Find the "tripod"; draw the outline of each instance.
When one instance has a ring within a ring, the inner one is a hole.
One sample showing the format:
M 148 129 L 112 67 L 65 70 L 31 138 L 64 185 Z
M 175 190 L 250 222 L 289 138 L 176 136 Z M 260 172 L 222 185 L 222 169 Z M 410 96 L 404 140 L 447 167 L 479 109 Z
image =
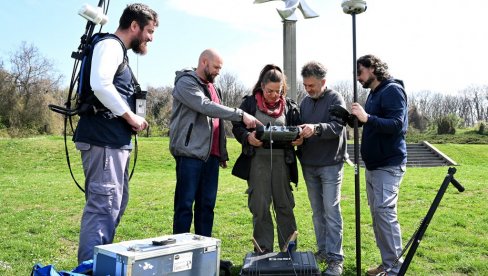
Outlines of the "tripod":
M 465 190 L 463 186 L 454 178 L 454 174 L 456 173 L 456 169 L 452 167 L 448 169 L 448 173 L 445 177 L 443 182 L 426 216 L 422 219 L 421 223 L 407 244 L 398 258 L 396 259 L 394 264 L 396 264 L 401 257 L 405 252 L 408 247 L 409 249 L 407 255 L 402 265 L 398 274 L 399 276 L 403 276 L 406 272 L 411 261 L 412 260 L 419 245 L 439 204 L 450 183 L 451 183 L 456 187 L 459 192 L 463 192 Z M 388 272 L 389 268 L 386 272 Z

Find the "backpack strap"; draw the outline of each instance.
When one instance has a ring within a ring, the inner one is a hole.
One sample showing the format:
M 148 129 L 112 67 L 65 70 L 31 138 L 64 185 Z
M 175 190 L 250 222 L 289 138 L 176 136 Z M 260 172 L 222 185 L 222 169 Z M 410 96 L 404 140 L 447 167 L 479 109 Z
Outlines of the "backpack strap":
M 119 66 L 116 72 L 116 76 L 117 75 L 121 74 L 124 69 L 128 66 L 128 61 L 127 50 L 125 45 L 121 40 L 120 38 L 113 34 L 109 33 L 103 33 L 94 37 L 91 44 L 92 50 L 93 50 L 96 44 L 106 39 L 114 39 L 119 42 L 123 50 L 123 57 L 124 55 L 123 61 Z M 131 73 L 134 79 L 134 76 L 131 70 Z
M 123 50 L 123 62 L 118 67 L 115 76 L 120 75 L 128 66 L 129 68 L 128 61 L 127 50 L 123 42 L 116 35 L 108 33 L 98 33 L 93 35 L 89 44 L 85 50 L 85 54 L 82 60 L 77 92 L 78 96 L 78 104 L 79 114 L 87 114 L 101 112 L 110 113 L 108 117 L 114 117 L 109 110 L 105 108 L 95 96 L 89 83 L 90 81 L 90 73 L 93 50 L 96 44 L 107 39 L 113 39 L 118 41 Z M 134 80 L 135 78 L 131 70 L 132 79 Z M 137 82 L 138 81 L 133 81 L 135 87 Z

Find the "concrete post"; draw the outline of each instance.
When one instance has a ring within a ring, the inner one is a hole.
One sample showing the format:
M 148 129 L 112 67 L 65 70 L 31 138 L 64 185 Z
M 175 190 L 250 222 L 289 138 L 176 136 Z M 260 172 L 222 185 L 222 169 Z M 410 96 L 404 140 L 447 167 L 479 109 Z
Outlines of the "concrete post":
M 317 17 L 320 16 L 308 6 L 305 0 L 281 0 L 285 2 L 286 7 L 283 9 L 277 9 L 278 12 L 283 21 L 283 66 L 284 72 L 287 77 L 287 81 L 288 91 L 287 96 L 296 101 L 297 99 L 297 76 L 296 53 L 296 24 L 297 18 L 294 11 L 298 8 L 302 13 L 305 19 Z M 256 4 L 268 2 L 274 0 L 254 0 L 255 5 Z
M 283 20 L 283 57 L 284 65 L 283 63 L 284 72 L 287 78 L 287 85 L 288 89 L 287 96 L 292 99 L 296 101 L 297 99 L 297 75 L 296 52 L 296 21 Z

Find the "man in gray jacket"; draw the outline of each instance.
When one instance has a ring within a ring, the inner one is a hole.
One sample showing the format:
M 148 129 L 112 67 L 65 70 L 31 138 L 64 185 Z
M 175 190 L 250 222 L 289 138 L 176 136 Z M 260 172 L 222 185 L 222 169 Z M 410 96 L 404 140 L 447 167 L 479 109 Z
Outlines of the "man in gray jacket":
M 226 168 L 228 157 L 223 120 L 238 121 L 243 121 L 248 128 L 255 128 L 260 122 L 254 117 L 237 108 L 232 108 L 222 105 L 220 93 L 213 84 L 215 78 L 221 69 L 223 62 L 221 57 L 215 50 L 207 49 L 200 54 L 197 70 L 184 70 L 176 72 L 175 85 L 173 92 L 173 102 L 170 126 L 170 150 L 176 161 L 176 174 L 177 180 L 174 199 L 174 209 L 173 230 L 174 234 L 189 232 L 193 217 L 193 212 L 192 208 L 194 203 L 194 229 L 196 234 L 211 237 L 212 231 L 218 183 L 219 166 Z
M 344 259 L 342 243 L 343 237 L 343 225 L 340 204 L 340 200 L 344 161 L 347 157 L 346 146 L 346 130 L 340 119 L 333 116 L 329 113 L 330 106 L 337 105 L 345 107 L 344 98 L 337 92 L 326 87 L 326 77 L 327 69 L 321 63 L 313 61 L 304 65 L 301 72 L 304 87 L 308 94 L 301 103 L 300 108 L 301 126 L 303 130 L 301 134 L 304 139 L 303 143 L 298 149 L 298 156 L 300 160 L 304 177 L 313 214 L 312 215 L 318 250 L 316 254 L 317 260 L 327 262 L 328 266 L 323 275 L 341 275 L 343 271 L 343 263 Z

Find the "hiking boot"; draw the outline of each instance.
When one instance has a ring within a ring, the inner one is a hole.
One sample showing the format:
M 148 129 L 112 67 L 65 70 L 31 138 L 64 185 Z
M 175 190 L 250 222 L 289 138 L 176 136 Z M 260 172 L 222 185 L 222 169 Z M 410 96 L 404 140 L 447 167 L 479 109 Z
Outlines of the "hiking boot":
M 317 252 L 315 252 L 314 255 L 317 263 L 325 263 L 327 261 L 326 256 L 326 255 L 319 251 Z
M 367 270 L 366 275 L 371 276 L 375 276 L 377 275 L 385 272 L 385 270 L 383 266 L 384 265 L 379 265 L 379 266 L 375 268 L 369 268 L 371 269 Z
M 327 269 L 324 271 L 323 275 L 338 276 L 342 275 L 343 271 L 343 262 L 338 260 L 335 260 L 330 262 L 329 261 Z

